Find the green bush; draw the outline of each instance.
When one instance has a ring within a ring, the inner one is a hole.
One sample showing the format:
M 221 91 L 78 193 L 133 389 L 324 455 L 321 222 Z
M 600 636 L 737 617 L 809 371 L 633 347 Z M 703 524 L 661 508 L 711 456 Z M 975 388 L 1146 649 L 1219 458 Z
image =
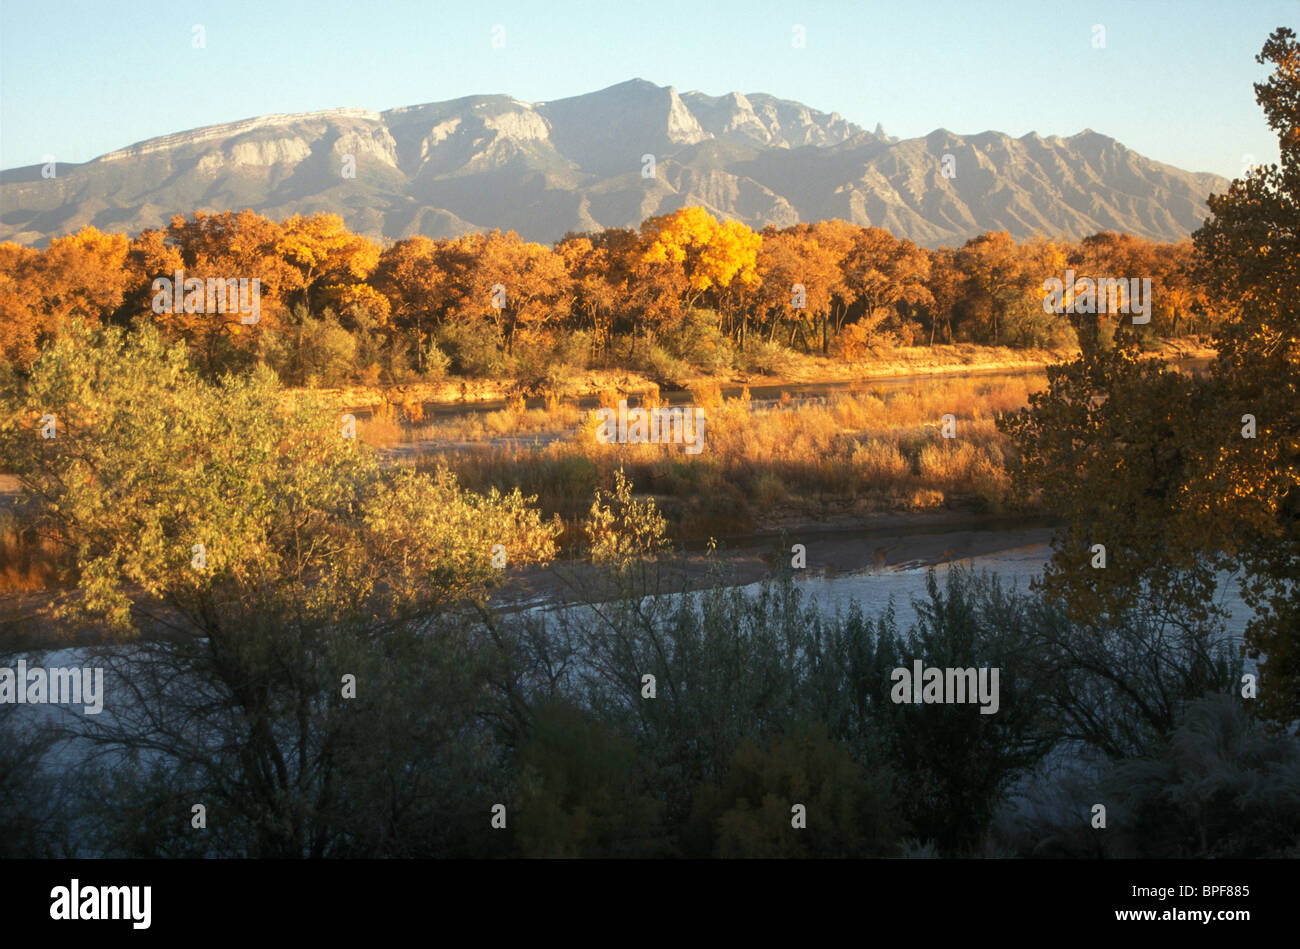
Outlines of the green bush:
M 659 344 L 669 356 L 705 373 L 717 373 L 727 371 L 734 365 L 735 359 L 730 339 L 722 331 L 717 314 L 713 310 L 689 309 L 677 324 L 660 335 Z
M 517 336 L 510 362 L 516 380 L 527 389 L 537 391 L 555 388 L 576 371 L 587 368 L 590 349 L 590 335 L 582 331 L 571 332 L 560 331 Z
M 845 746 L 828 738 L 824 726 L 816 723 L 775 739 L 765 748 L 748 739 L 735 751 L 725 776 L 697 793 L 688 833 L 692 856 L 734 858 L 864 858 L 897 856 L 903 826 L 897 814 L 888 768 L 865 768 L 854 761 Z
M 681 388 L 693 373 L 688 364 L 657 345 L 651 344 L 647 347 L 638 349 L 635 366 L 652 380 L 664 387 Z
M 261 338 L 260 355 L 263 361 L 272 368 L 283 382 L 291 386 L 328 387 L 343 385 L 353 378 L 358 368 L 358 342 L 356 337 L 341 326 L 335 314 L 330 309 L 318 320 L 299 305 L 280 328 L 267 331 Z
M 745 350 L 738 358 L 738 362 L 746 371 L 775 376 L 782 376 L 795 365 L 794 355 L 786 347 L 775 341 L 756 339 L 747 342 Z
M 434 335 L 437 350 L 445 353 L 450 362 L 450 370 L 458 375 L 480 378 L 498 377 L 505 374 L 509 361 L 498 343 L 496 331 L 487 323 L 447 323 L 439 327 Z
M 1107 826 L 1116 832 L 1118 848 L 1124 856 L 1166 859 L 1195 858 L 1233 859 L 1300 856 L 1300 740 L 1283 732 L 1272 732 L 1252 721 L 1239 696 L 1218 694 L 1190 702 L 1178 727 L 1164 740 L 1152 746 L 1146 756 L 1119 761 L 1106 784 L 1114 802 Z
M 642 786 L 652 784 L 653 775 L 643 773 L 632 742 L 575 705 L 554 701 L 541 703 L 532 710 L 532 730 L 518 750 L 518 776 L 522 790 L 516 834 L 521 856 L 556 858 L 608 858 L 657 856 L 668 852 L 671 846 L 661 827 L 661 805 Z
M 1042 312 L 1041 298 L 1031 295 L 1006 308 L 999 331 L 999 342 L 1007 346 L 1042 348 L 1052 348 L 1067 345 L 1075 341 L 1075 332 L 1067 316 Z
M 1024 805 L 1003 818 L 998 840 L 1008 855 L 1026 857 L 1196 859 L 1300 858 L 1300 740 L 1252 720 L 1246 701 L 1234 694 L 1210 693 L 1185 703 L 1175 728 L 1127 756 L 1110 761 L 1103 759 L 1046 776 L 1029 790 Z M 1092 826 L 1094 804 L 1106 806 L 1106 830 Z

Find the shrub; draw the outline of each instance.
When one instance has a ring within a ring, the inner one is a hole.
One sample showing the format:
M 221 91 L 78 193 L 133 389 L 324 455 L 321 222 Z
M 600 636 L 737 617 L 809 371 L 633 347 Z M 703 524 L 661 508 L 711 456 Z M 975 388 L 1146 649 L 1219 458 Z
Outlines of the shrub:
M 481 378 L 497 377 L 504 374 L 508 360 L 498 344 L 496 331 L 486 323 L 455 322 L 441 325 L 435 333 L 436 348 L 447 355 L 451 371 L 459 375 Z
M 668 355 L 706 373 L 718 373 L 730 369 L 734 363 L 734 356 L 730 340 L 722 331 L 716 312 L 711 310 L 691 309 L 686 311 L 681 320 L 670 329 L 660 335 L 659 344 Z
M 739 358 L 740 363 L 747 371 L 761 373 L 766 375 L 781 376 L 797 365 L 797 359 L 789 349 L 777 342 L 758 339 L 746 343 L 746 348 Z
M 1040 305 L 1035 305 L 1037 298 L 1032 298 L 1030 302 L 1017 306 L 1010 307 L 1004 315 L 999 334 L 1001 342 L 1006 345 L 1023 347 L 1052 348 L 1068 344 L 1076 337 L 1068 318 L 1060 315 L 1044 313 Z
M 416 361 L 411 340 L 404 334 L 390 330 L 383 318 L 367 307 L 358 306 L 350 309 L 347 314 L 356 342 L 356 366 L 361 367 L 357 378 L 364 384 L 369 385 L 406 383 L 416 377 Z M 448 359 L 430 342 L 425 356 L 424 379 L 438 379 L 445 375 Z
M 519 383 L 531 392 L 557 388 L 573 371 L 586 369 L 591 346 L 589 334 L 581 331 L 573 332 L 521 331 L 516 334 L 510 364 Z
M 797 726 L 791 734 L 775 738 L 765 749 L 751 739 L 744 742 L 733 755 L 725 777 L 697 793 L 690 829 L 691 848 L 696 855 L 729 858 L 827 858 L 896 856 L 902 827 L 893 798 L 890 771 L 879 767 L 868 769 L 855 762 L 844 745 L 829 738 L 823 725 Z M 797 833 L 792 832 L 793 806 L 802 805 L 806 826 Z
M 862 323 L 853 323 L 844 327 L 832 340 L 829 347 L 830 354 L 844 361 L 851 363 L 859 362 L 870 353 L 876 340 L 876 335 L 873 329 Z
M 541 701 L 532 711 L 532 729 L 518 752 L 519 776 L 523 788 L 517 835 L 521 856 L 552 858 L 625 858 L 663 855 L 670 847 L 660 822 L 661 805 L 640 786 L 648 776 L 641 774 L 634 747 L 626 737 L 581 708 L 560 700 Z
M 765 471 L 757 474 L 751 482 L 750 489 L 755 503 L 766 510 L 785 501 L 788 493 L 785 485 L 782 480 L 777 474 Z
M 651 500 L 641 501 L 633 498 L 630 484 L 620 468 L 615 474 L 615 483 L 612 491 L 598 490 L 584 526 L 591 543 L 592 562 L 608 564 L 621 571 L 626 569 L 632 562 L 642 558 L 652 558 L 667 548 L 665 535 L 666 523 Z
M 1025 805 L 1003 819 L 999 837 L 1015 856 L 1207 859 L 1297 858 L 1300 854 L 1300 740 L 1252 721 L 1242 701 L 1233 694 L 1209 693 L 1186 702 L 1171 733 L 1150 740 L 1127 757 L 1070 767 L 1028 789 Z M 1091 827 L 1091 802 L 1107 802 L 1107 829 L 1103 834 Z
M 1284 732 L 1270 734 L 1265 727 L 1252 723 L 1239 697 L 1219 694 L 1206 696 L 1188 705 L 1176 730 L 1146 757 L 1120 761 L 1108 783 L 1118 803 L 1116 827 L 1133 856 L 1145 858 L 1244 858 L 1300 856 L 1300 742 Z
M 680 387 L 692 374 L 690 366 L 658 345 L 652 344 L 639 351 L 639 357 L 636 364 L 639 369 L 660 385 L 675 388 Z
M 333 311 L 327 310 L 323 318 L 315 319 L 302 306 L 295 307 L 291 318 L 278 329 L 269 330 L 261 337 L 260 356 L 286 384 L 305 387 L 336 386 L 346 383 L 357 370 L 357 339 L 340 325 Z

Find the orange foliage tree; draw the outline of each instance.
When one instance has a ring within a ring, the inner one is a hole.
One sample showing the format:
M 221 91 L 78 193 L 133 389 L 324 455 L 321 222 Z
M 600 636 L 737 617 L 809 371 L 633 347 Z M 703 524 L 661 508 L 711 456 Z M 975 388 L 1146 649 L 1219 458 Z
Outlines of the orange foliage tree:
M 549 340 L 554 329 L 578 328 L 592 332 L 592 353 L 613 359 L 611 343 L 622 334 L 631 360 L 639 339 L 662 341 L 706 327 L 744 347 L 751 328 L 768 341 L 823 351 L 853 326 L 836 351 L 859 354 L 882 342 L 908 344 L 922 337 L 1036 346 L 1071 325 L 1089 343 L 1098 343 L 1100 321 L 1042 319 L 1043 280 L 1063 276 L 1067 263 L 1082 276 L 1152 277 L 1152 333 L 1204 332 L 1221 319 L 1211 305 L 1191 242 L 1164 245 L 1121 234 L 1094 234 L 1070 249 L 1042 238 L 1018 243 L 1006 232 L 980 234 L 960 248 L 927 251 L 884 230 L 833 220 L 754 232 L 741 221 L 718 219 L 703 207 L 688 207 L 646 220 L 640 228 L 567 235 L 552 248 L 501 231 L 437 240 L 417 235 L 384 246 L 349 230 L 338 214 L 295 215 L 279 223 L 250 210 L 175 216 L 166 228 L 146 230 L 133 238 L 89 228 L 53 240 L 44 252 L 9 243 L 0 248 L 0 357 L 23 369 L 72 316 L 94 323 L 146 317 L 193 348 L 196 362 L 210 372 L 251 363 L 324 332 L 357 377 L 378 378 L 382 362 L 394 376 L 443 368 L 446 358 L 429 359 L 435 329 L 444 345 L 477 348 L 476 371 L 493 371 L 509 362 L 521 333 Z M 216 313 L 155 310 L 154 280 L 176 278 L 259 280 L 259 320 L 247 325 L 236 308 Z M 306 322 L 333 312 L 339 324 Z

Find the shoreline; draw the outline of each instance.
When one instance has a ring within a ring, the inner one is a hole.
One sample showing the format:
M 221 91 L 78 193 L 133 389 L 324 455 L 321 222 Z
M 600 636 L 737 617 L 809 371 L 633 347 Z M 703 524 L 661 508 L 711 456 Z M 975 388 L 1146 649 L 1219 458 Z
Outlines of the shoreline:
M 885 349 L 860 362 L 848 363 L 826 357 L 792 354 L 792 365 L 780 374 L 738 371 L 684 376 L 667 386 L 640 372 L 626 369 L 581 370 L 555 386 L 552 394 L 562 399 L 593 398 L 611 389 L 630 395 L 689 390 L 701 387 L 804 387 L 959 374 L 1034 372 L 1078 357 L 1078 347 L 1054 349 L 1018 349 L 962 343 Z M 440 381 L 382 386 L 350 386 L 312 389 L 290 388 L 285 390 L 288 399 L 309 391 L 334 395 L 348 409 L 371 409 L 388 404 L 464 405 L 505 401 L 514 398 L 543 400 L 543 392 L 522 384 L 517 378 L 487 379 L 454 378 Z M 1168 359 L 1212 359 L 1217 350 L 1193 340 L 1159 340 L 1159 349 L 1150 354 Z
M 658 561 L 666 593 L 704 588 L 719 564 L 727 587 L 743 586 L 769 578 L 790 561 L 792 544 L 804 544 L 807 566 L 797 571 L 799 579 L 832 579 L 839 576 L 929 568 L 1049 543 L 1056 522 L 1046 515 L 987 514 L 953 509 L 921 512 L 893 511 L 816 521 L 792 522 L 782 527 L 718 538 L 718 550 L 711 559 L 706 551 L 707 539 L 680 543 Z M 562 595 L 571 588 L 592 589 L 600 586 L 599 572 L 589 562 L 561 559 L 544 566 L 509 570 L 504 584 L 493 593 L 492 602 L 506 613 L 537 607 L 556 608 L 573 604 Z M 12 649 L 55 649 L 98 644 L 101 640 L 88 633 L 71 633 L 47 613 L 67 589 L 0 595 L 0 634 Z

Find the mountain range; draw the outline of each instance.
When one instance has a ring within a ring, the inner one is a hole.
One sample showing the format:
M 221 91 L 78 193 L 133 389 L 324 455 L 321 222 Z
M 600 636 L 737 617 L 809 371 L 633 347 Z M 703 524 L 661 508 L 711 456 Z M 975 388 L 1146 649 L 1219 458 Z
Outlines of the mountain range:
M 38 246 L 85 225 L 131 233 L 166 224 L 173 214 L 250 208 L 277 219 L 297 213 L 337 212 L 353 230 L 375 238 L 443 237 L 499 227 L 548 244 L 568 232 L 638 226 L 645 218 L 700 204 L 718 216 L 739 219 L 754 228 L 833 218 L 882 227 L 927 247 L 956 245 L 984 231 L 1007 230 L 1018 240 L 1038 235 L 1069 239 L 1113 229 L 1164 242 L 1186 238 L 1207 215 L 1205 196 L 1228 188 L 1221 176 L 1189 172 L 1144 157 L 1090 129 L 1069 137 L 1011 136 L 992 131 L 966 136 L 939 129 L 923 137 L 901 140 L 792 101 L 761 94 L 711 96 L 635 79 L 593 93 L 532 104 L 503 95 L 476 96 L 383 111 L 340 109 L 294 115 L 269 115 L 150 139 L 80 164 L 58 164 L 51 179 L 39 164 L 0 172 L 0 239 Z

